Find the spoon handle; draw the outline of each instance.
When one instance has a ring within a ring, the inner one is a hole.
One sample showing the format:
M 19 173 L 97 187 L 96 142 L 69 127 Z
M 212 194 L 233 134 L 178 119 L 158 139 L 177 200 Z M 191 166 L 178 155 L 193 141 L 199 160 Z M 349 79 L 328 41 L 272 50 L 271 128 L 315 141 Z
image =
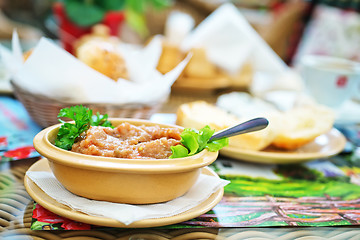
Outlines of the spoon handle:
M 267 127 L 269 123 L 267 119 L 263 118 L 255 118 L 245 122 L 223 130 L 213 135 L 210 139 L 211 140 L 222 139 L 220 138 L 231 137 L 237 135 L 251 132 L 261 130 Z

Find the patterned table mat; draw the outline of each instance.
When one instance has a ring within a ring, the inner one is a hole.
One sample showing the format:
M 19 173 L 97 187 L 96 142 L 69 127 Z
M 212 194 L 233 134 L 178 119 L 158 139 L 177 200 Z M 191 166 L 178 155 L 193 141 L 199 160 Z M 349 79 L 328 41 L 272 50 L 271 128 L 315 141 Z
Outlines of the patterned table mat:
M 37 125 L 35 124 L 29 116 L 22 104 L 18 101 L 8 96 L 0 96 L 0 163 L 3 162 L 26 159 L 34 157 L 38 157 L 39 155 L 35 150 L 32 143 L 34 136 L 42 129 Z

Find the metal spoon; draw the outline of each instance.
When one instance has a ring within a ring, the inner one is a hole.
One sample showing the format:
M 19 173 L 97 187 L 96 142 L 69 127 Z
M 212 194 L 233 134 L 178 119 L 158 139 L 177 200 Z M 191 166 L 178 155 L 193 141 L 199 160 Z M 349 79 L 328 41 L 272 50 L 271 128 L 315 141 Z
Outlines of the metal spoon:
M 211 140 L 215 140 L 227 137 L 231 137 L 237 135 L 251 132 L 261 130 L 267 127 L 269 123 L 267 119 L 263 118 L 255 118 L 250 120 L 234 126 L 223 130 L 214 134 L 210 139 Z

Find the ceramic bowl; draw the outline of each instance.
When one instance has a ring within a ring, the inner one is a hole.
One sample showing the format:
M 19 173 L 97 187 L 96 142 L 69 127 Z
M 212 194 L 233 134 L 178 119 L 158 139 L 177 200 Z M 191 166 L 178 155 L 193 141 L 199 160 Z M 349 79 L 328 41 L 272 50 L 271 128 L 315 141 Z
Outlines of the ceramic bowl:
M 87 155 L 64 150 L 57 147 L 53 144 L 55 140 L 58 130 L 61 124 L 57 124 L 43 130 L 34 137 L 34 147 L 40 154 L 48 159 L 50 167 L 55 176 L 62 185 L 68 190 L 73 193 L 90 199 L 121 203 L 136 204 L 148 204 L 168 201 L 176 198 L 186 193 L 197 180 L 203 167 L 208 165 L 215 161 L 219 152 L 210 152 L 205 150 L 195 155 L 189 157 L 173 159 L 131 159 L 104 157 Z M 134 125 L 140 125 L 181 128 L 178 126 L 154 123 L 146 120 L 114 118 L 110 120 L 115 127 L 124 121 Z

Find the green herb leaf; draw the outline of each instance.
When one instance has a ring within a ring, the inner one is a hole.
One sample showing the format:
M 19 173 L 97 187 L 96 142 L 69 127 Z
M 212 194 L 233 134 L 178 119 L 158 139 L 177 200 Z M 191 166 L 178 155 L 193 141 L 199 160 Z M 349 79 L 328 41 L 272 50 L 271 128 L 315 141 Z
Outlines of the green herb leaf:
M 55 142 L 55 146 L 66 150 L 70 150 L 78 137 L 84 132 L 85 132 L 92 126 L 97 126 L 112 127 L 111 122 L 107 120 L 108 115 L 102 115 L 97 112 L 95 116 L 90 109 L 81 105 L 73 106 L 69 108 L 64 108 L 59 111 L 58 117 L 64 117 L 69 118 L 75 121 L 75 123 L 70 123 L 58 120 L 63 123 L 59 129 Z
M 180 143 L 182 144 L 172 147 L 171 146 L 172 154 L 169 158 L 177 158 L 190 156 L 200 152 L 205 148 L 212 152 L 217 151 L 226 146 L 227 146 L 229 141 L 228 138 L 225 138 L 213 141 L 210 141 L 211 136 L 214 134 L 215 130 L 213 130 L 208 126 L 206 126 L 198 131 L 195 129 L 187 128 L 180 134 L 181 138 Z
M 209 140 L 213 134 L 214 134 L 215 130 L 213 130 L 207 125 L 199 131 L 199 152 L 203 150 L 206 146 L 208 144 Z
M 196 153 L 199 148 L 198 138 L 199 138 L 197 133 L 196 132 L 191 130 L 192 129 L 186 129 L 188 130 L 184 130 L 184 131 L 181 135 L 181 141 L 180 141 L 189 151 L 189 155 L 192 155 Z
M 170 147 L 172 151 L 172 155 L 168 158 L 178 158 L 187 157 L 189 154 L 189 152 L 187 148 L 182 145 L 175 145 L 177 146 L 172 146 Z
M 147 3 L 148 0 L 135 0 L 137 1 L 131 0 L 126 0 L 126 4 L 128 8 L 128 10 L 131 10 L 137 13 L 142 14 L 146 11 L 146 7 Z
M 55 145 L 58 147 L 66 150 L 70 150 L 75 141 L 75 139 L 79 136 L 81 132 L 79 130 L 74 124 L 68 123 L 64 123 L 59 129 L 56 140 L 55 141 Z
M 115 11 L 122 10 L 125 6 L 125 0 L 96 0 L 97 5 L 101 6 L 101 7 L 107 11 Z
M 107 114 L 103 115 L 101 115 L 98 111 L 97 114 L 92 116 L 90 120 L 90 125 L 93 126 L 99 126 L 110 127 L 112 126 L 111 122 L 106 119 L 108 119 L 108 115 Z
M 161 10 L 163 9 L 171 6 L 173 2 L 172 0 L 150 0 L 150 3 L 151 1 L 153 7 L 155 7 L 153 8 L 157 10 Z
M 229 139 L 227 138 L 221 138 L 223 139 L 219 139 L 214 141 L 209 142 L 206 146 L 207 149 L 211 152 L 217 151 L 224 147 L 228 146 L 229 142 Z
M 85 2 L 87 1 L 81 2 L 73 0 L 67 0 L 63 3 L 65 3 L 65 7 L 66 13 L 70 20 L 76 24 L 80 26 L 85 27 L 91 26 L 102 21 L 105 15 L 106 11 L 99 6 L 91 2 L 89 3 Z
M 146 24 L 146 19 L 144 15 L 143 14 L 136 11 L 131 8 L 128 8 L 126 12 L 126 21 L 129 26 L 137 33 L 142 37 L 144 37 L 148 35 L 149 33 L 149 31 Z

